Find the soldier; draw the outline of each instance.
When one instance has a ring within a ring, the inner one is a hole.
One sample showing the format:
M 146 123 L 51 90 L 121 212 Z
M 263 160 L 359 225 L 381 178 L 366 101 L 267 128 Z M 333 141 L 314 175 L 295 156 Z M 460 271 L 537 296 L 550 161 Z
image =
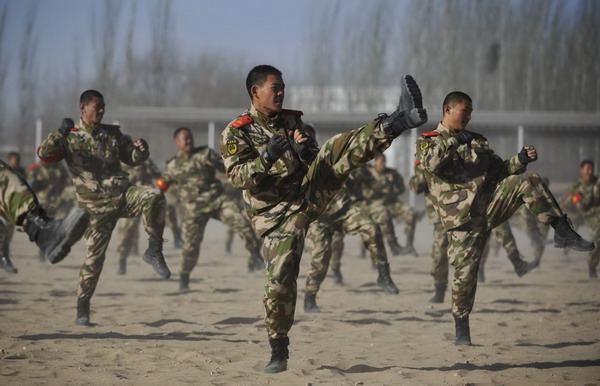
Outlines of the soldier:
M 130 253 L 136 249 L 138 243 L 139 235 L 140 216 L 134 216 L 136 217 L 124 218 L 119 221 L 119 230 L 118 228 L 119 240 L 117 246 L 117 251 L 119 267 L 116 274 L 126 275 L 127 258 Z M 160 177 L 160 170 L 149 157 L 140 166 L 131 166 L 124 164 L 123 170 L 129 174 L 129 180 L 131 185 L 152 186 L 156 179 Z
M 67 214 L 75 204 L 75 192 L 66 188 L 70 185 L 70 177 L 68 172 L 62 162 L 48 163 L 39 162 L 28 167 L 28 179 L 32 188 L 36 193 L 39 200 L 43 206 L 49 210 L 51 208 L 55 211 L 54 213 L 57 217 L 61 217 Z
M 377 267 L 378 272 L 377 285 L 384 289 L 387 293 L 398 294 L 399 292 L 390 275 L 390 270 L 387 255 L 383 241 L 383 234 L 380 228 L 359 203 L 360 199 L 356 197 L 360 192 L 354 181 L 351 174 L 345 185 L 328 205 L 326 210 L 315 221 L 311 223 L 308 229 L 307 239 L 308 250 L 311 256 L 310 268 L 307 273 L 306 290 L 304 301 L 304 311 L 310 313 L 321 312 L 316 303 L 316 295 L 321 285 L 326 276 L 333 249 L 332 240 L 335 232 L 342 232 L 348 234 L 358 234 L 366 248 L 370 252 L 373 265 Z M 311 131 L 311 126 L 306 125 L 306 133 L 315 139 L 315 135 Z
M 594 163 L 590 160 L 583 160 L 580 165 L 579 172 L 581 176 L 571 189 L 572 193 L 572 202 L 582 213 L 586 224 L 590 230 L 592 239 L 595 243 L 600 243 L 600 179 L 594 175 Z M 600 250 L 596 249 L 591 251 L 588 258 L 589 279 L 597 279 L 597 267 L 600 260 Z
M 180 292 L 189 292 L 189 277 L 198 260 L 206 225 L 211 218 L 219 220 L 236 231 L 245 240 L 246 248 L 249 252 L 248 269 L 252 271 L 264 268 L 264 264 L 260 251 L 260 242 L 253 230 L 249 220 L 242 214 L 237 206 L 224 192 L 222 183 L 216 178 L 217 171 L 223 171 L 223 162 L 221 157 L 213 150 L 205 146 L 195 147 L 191 131 L 185 127 L 180 127 L 174 131 L 174 141 L 179 153 L 167 161 L 167 165 L 162 177 L 158 180 L 158 184 L 162 191 L 166 191 L 172 183 L 177 185 L 179 196 L 179 200 L 185 207 L 183 223 L 184 244 L 182 252 L 180 275 Z
M 166 216 L 166 225 L 171 229 L 173 236 L 175 249 L 181 249 L 183 246 L 183 240 L 181 234 L 181 228 L 178 220 L 181 216 L 180 208 L 181 206 L 179 202 L 177 192 L 177 188 L 174 186 L 169 189 L 165 194 L 166 199 L 167 203 Z
M 0 160 L 0 218 L 11 224 L 22 228 L 28 234 L 30 241 L 36 242 L 46 260 L 52 264 L 56 264 L 65 258 L 73 245 L 83 236 L 89 217 L 85 210 L 76 210 L 63 220 L 56 220 L 47 216 L 46 211 L 41 207 L 35 194 L 23 177 L 18 174 L 4 161 Z M 12 266 L 8 255 L 4 255 L 4 248 L 0 252 L 0 262 L 6 266 L 7 262 Z
M 365 126 L 335 136 L 326 142 L 320 150 L 310 136 L 305 135 L 301 111 L 283 110 L 284 92 L 285 85 L 280 71 L 269 65 L 253 67 L 246 79 L 246 88 L 251 99 L 251 107 L 229 124 L 222 133 L 221 150 L 224 159 L 227 177 L 233 186 L 243 190 L 247 211 L 256 230 L 263 239 L 263 248 L 267 265 L 267 283 L 265 289 L 264 304 L 266 312 L 265 321 L 271 349 L 271 359 L 264 371 L 268 373 L 284 371 L 287 367 L 289 338 L 288 333 L 293 323 L 297 293 L 297 281 L 306 232 L 310 223 L 319 216 L 342 187 L 351 170 L 364 164 L 391 145 L 392 140 L 404 131 L 426 123 L 426 112 L 422 107 L 422 98 L 416 82 L 409 75 L 403 78 L 399 106 L 390 116 L 384 114 Z
M 242 195 L 240 190 L 233 187 L 227 180 L 223 180 L 222 182 L 225 194 L 230 200 L 234 202 L 241 212 L 243 212 L 244 204 Z M 230 254 L 233 243 L 235 232 L 232 227 L 227 228 L 225 243 L 225 253 Z
M 523 204 L 542 222 L 555 228 L 554 245 L 561 248 L 568 247 L 583 251 L 594 250 L 594 244 L 584 239 L 573 230 L 567 218 L 562 212 L 554 197 L 538 175 L 525 173 L 526 164 L 537 160 L 537 153 L 534 147 L 527 146 L 509 160 L 504 161 L 492 151 L 485 137 L 465 130 L 471 118 L 472 100 L 466 93 L 452 92 L 443 100 L 443 120 L 434 131 L 422 134 L 417 141 L 417 157 L 423 166 L 432 201 L 449 238 L 448 258 L 456 270 L 452 291 L 453 302 L 452 311 L 455 320 L 457 345 L 471 345 L 469 315 L 473 305 L 481 255 L 491 229 L 505 221 Z
M 13 264 L 10 258 L 10 245 L 14 232 L 14 225 L 6 220 L 0 218 L 0 267 L 11 273 L 17 273 L 18 269 Z M 26 174 L 25 170 L 21 165 L 21 158 L 19 152 L 10 152 L 7 157 L 7 162 L 14 172 L 25 179 Z
M 149 157 L 149 149 L 146 141 L 141 138 L 134 142 L 127 136 L 122 134 L 118 126 L 101 123 L 105 110 L 104 98 L 101 93 L 95 90 L 87 90 L 80 95 L 80 107 L 82 114 L 79 124 L 75 128 L 73 121 L 68 118 L 64 119 L 60 128 L 45 139 L 38 149 L 38 155 L 43 162 L 56 162 L 64 159 L 68 166 L 75 186 L 79 206 L 86 209 L 90 215 L 90 225 L 86 232 L 87 257 L 81 269 L 79 278 L 76 325 L 90 325 L 90 300 L 96 288 L 105 260 L 107 248 L 114 228 L 119 218 L 143 215 L 145 229 L 149 236 L 149 245 L 143 257 L 144 261 L 152 265 L 157 274 L 163 278 L 170 278 L 170 273 L 162 254 L 165 213 L 165 197 L 158 189 L 141 186 L 131 186 L 126 173 L 121 170 L 120 161 L 130 165 L 139 165 Z

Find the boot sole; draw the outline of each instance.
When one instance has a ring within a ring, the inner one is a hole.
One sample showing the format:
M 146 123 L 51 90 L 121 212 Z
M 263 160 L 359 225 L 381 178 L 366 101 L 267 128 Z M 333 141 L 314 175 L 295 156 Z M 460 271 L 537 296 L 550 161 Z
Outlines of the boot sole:
M 593 246 L 589 248 L 583 248 L 572 246 L 566 244 L 558 243 L 554 242 L 554 247 L 557 248 L 565 249 L 566 248 L 572 249 L 576 251 L 580 251 L 585 252 L 592 251 L 595 249 L 595 245 L 591 245 Z
M 46 260 L 52 264 L 55 264 L 63 260 L 68 254 L 72 246 L 83 237 L 84 234 L 87 229 L 87 225 L 89 221 L 89 214 L 85 211 L 78 212 L 79 216 L 66 231 L 67 236 L 62 241 L 62 242 L 53 247 L 50 252 L 46 256 Z
M 405 75 L 402 82 L 403 86 L 410 96 L 412 100 L 412 108 L 409 108 L 411 106 L 404 106 L 409 112 L 413 108 L 423 109 L 422 96 L 420 89 L 413 77 L 410 75 Z
M 157 268 L 152 260 L 146 258 L 146 255 L 143 256 L 143 261 L 144 261 L 152 266 L 154 270 L 158 275 L 160 277 L 166 279 L 170 278 L 171 274 L 170 270 L 168 268 L 164 262 L 164 264 L 165 270 L 166 268 L 166 272 L 161 272 L 160 273 L 159 268 Z

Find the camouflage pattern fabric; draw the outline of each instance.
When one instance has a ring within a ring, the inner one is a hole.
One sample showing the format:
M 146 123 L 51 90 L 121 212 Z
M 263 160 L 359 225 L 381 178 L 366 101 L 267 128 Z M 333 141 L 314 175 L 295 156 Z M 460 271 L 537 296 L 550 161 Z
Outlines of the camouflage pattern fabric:
M 292 141 L 293 129 L 304 129 L 300 112 L 286 111 L 272 118 L 264 116 L 253 107 L 228 125 L 222 134 L 221 150 L 225 165 L 227 178 L 234 187 L 242 189 L 247 210 L 255 229 L 263 238 L 264 257 L 267 262 L 267 282 L 263 301 L 266 312 L 265 321 L 268 336 L 273 339 L 285 337 L 293 324 L 297 292 L 297 279 L 305 237 L 309 224 L 319 216 L 342 187 L 351 170 L 367 162 L 390 146 L 393 138 L 384 134 L 378 122 L 334 136 L 324 144 L 313 161 L 309 164 L 302 162 L 291 146 L 272 166 L 260 156 L 266 149 L 269 138 L 277 133 Z
M 121 162 L 130 165 L 139 165 L 148 158 L 148 152 L 143 153 L 134 146 L 131 138 L 122 134 L 118 126 L 99 124 L 93 127 L 80 120 L 79 124 L 65 139 L 57 132 L 51 133 L 42 143 L 38 149 L 38 155 L 43 162 L 55 162 L 65 159 L 75 186 L 79 206 L 86 209 L 90 215 L 90 225 L 85 234 L 87 250 L 87 256 L 80 272 L 78 295 L 79 299 L 90 299 L 94 293 L 105 259 L 106 251 L 114 228 L 119 217 L 128 217 L 143 216 L 145 229 L 148 234 L 162 239 L 165 219 L 165 197 L 158 189 L 139 186 L 131 186 L 126 172 L 121 169 Z
M 0 217 L 0 256 L 10 256 L 10 243 L 12 239 L 14 233 L 15 225 Z
M 71 179 L 68 172 L 62 162 L 48 163 L 39 162 L 28 167 L 28 180 L 32 188 L 35 192 L 41 204 L 53 217 L 64 218 L 75 205 L 76 201 L 75 191 L 71 186 Z
M 592 240 L 596 245 L 600 245 L 600 180 L 597 176 L 593 176 L 587 184 L 580 179 L 575 183 L 571 190 L 572 195 L 579 194 L 581 195 L 581 200 L 575 205 L 582 213 L 585 223 L 590 230 Z M 590 267 L 596 267 L 600 260 L 600 248 L 596 248 L 588 254 L 588 263 Z
M 550 227 L 549 225 L 538 222 L 536 218 L 527 208 L 523 206 L 511 217 L 510 224 L 525 232 L 530 239 L 533 247 L 533 256 L 534 260 L 539 261 L 541 260 L 546 245 L 545 241 L 548 235 Z
M 177 194 L 177 186 L 175 185 L 170 187 L 168 191 L 164 192 L 166 199 L 167 203 L 166 216 L 166 224 L 172 231 L 175 238 L 182 240 L 180 223 L 178 219 L 183 217 L 182 212 L 182 207 L 179 202 Z
M 387 256 L 383 242 L 383 236 L 379 227 L 360 204 L 353 202 L 345 191 L 341 190 L 332 201 L 326 210 L 317 220 L 310 224 L 307 237 L 308 241 L 308 250 L 311 256 L 310 268 L 307 273 L 306 292 L 316 294 L 326 276 L 333 250 L 332 243 L 333 234 L 337 231 L 352 235 L 357 233 L 370 254 L 374 265 L 384 265 L 388 263 Z
M 512 230 L 508 221 L 506 221 L 493 229 L 492 234 L 498 241 L 505 250 L 508 256 L 520 256 Z M 484 267 L 485 264 L 489 255 L 489 239 L 482 253 L 480 267 Z
M 331 250 L 332 250 L 330 263 L 330 267 L 334 270 L 340 271 L 341 267 L 341 260 L 343 255 L 344 247 L 344 233 L 340 230 L 335 230 L 331 238 Z
M 6 220 L 11 224 L 22 226 L 26 215 L 31 211 L 38 207 L 39 204 L 34 192 L 31 189 L 23 177 L 14 172 L 4 161 L 0 160 L 0 195 L 1 199 L 0 206 L 0 216 Z
M 185 211 L 182 225 L 184 245 L 182 250 L 181 269 L 181 274 L 190 274 L 197 263 L 206 225 L 210 218 L 219 220 L 239 234 L 245 242 L 246 249 L 250 252 L 248 261 L 252 260 L 254 256 L 260 256 L 260 241 L 254 232 L 248 218 L 244 216 L 235 202 L 225 195 L 223 185 L 216 177 L 217 171 L 223 171 L 223 160 L 216 152 L 207 147 L 198 147 L 189 153 L 180 152 L 167 161 L 167 165 L 162 178 L 168 184 L 174 184 L 177 188 L 178 199 Z
M 520 163 L 517 156 L 505 161 L 495 154 L 484 136 L 474 133 L 471 143 L 461 145 L 450 130 L 439 124 L 434 132 L 423 134 L 416 142 L 417 157 L 424 169 L 424 173 L 434 206 L 449 237 L 448 257 L 455 270 L 455 276 L 452 287 L 453 299 L 452 313 L 455 318 L 462 319 L 467 318 L 473 306 L 477 283 L 477 274 L 482 253 L 491 229 L 505 222 L 523 203 L 542 223 L 549 224 L 554 216 L 560 216 L 562 213 L 554 197 L 538 175 L 525 173 L 525 166 Z

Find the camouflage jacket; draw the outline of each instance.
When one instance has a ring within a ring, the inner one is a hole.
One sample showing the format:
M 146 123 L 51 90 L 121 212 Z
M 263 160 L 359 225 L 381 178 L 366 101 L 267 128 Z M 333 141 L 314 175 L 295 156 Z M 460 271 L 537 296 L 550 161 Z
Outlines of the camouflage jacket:
M 440 123 L 434 131 L 422 134 L 416 143 L 417 158 L 423 167 L 425 176 L 433 204 L 444 226 L 447 230 L 455 228 L 468 223 L 473 219 L 482 216 L 495 185 L 511 174 L 519 174 L 525 172 L 525 165 L 521 164 L 516 155 L 506 162 L 493 152 L 486 138 L 473 132 L 473 140 L 468 144 L 460 145 L 453 132 Z
M 405 192 L 405 187 L 403 178 L 395 169 L 389 168 L 385 168 L 383 172 L 376 171 L 374 167 L 364 166 L 361 170 L 361 182 L 363 185 L 363 193 L 365 198 L 371 203 L 385 205 L 392 204 L 399 201 L 399 196 Z
M 600 226 L 600 179 L 596 176 L 592 176 L 590 183 L 585 183 L 580 179 L 574 184 L 571 190 L 573 195 L 577 194 L 581 194 L 581 200 L 576 205 L 582 213 L 586 224 L 590 227 Z
M 437 213 L 434 208 L 432 200 L 427 183 L 425 172 L 422 167 L 419 160 L 416 160 L 414 166 L 414 175 L 410 178 L 409 183 L 409 188 L 417 194 L 424 194 L 425 198 L 425 203 L 426 211 L 429 221 L 433 224 L 441 222 Z
M 137 185 L 154 186 L 155 180 L 161 176 L 160 170 L 152 160 L 148 158 L 141 164 L 136 166 L 123 164 L 123 170 L 129 174 L 129 180 L 132 185 Z
M 69 174 L 62 162 L 48 163 L 47 164 L 42 162 L 31 165 L 28 169 L 28 181 L 30 186 L 36 193 L 42 202 L 45 202 L 45 198 L 49 196 L 59 196 L 70 183 L 70 179 Z
M 223 161 L 217 152 L 205 146 L 195 148 L 189 153 L 180 152 L 175 156 L 167 160 L 167 165 L 162 177 L 165 182 L 169 185 L 175 183 L 177 187 L 177 195 L 180 201 L 196 213 L 205 213 L 213 211 L 220 204 L 219 200 L 223 194 L 223 188 L 222 184 L 216 177 L 216 172 L 223 172 Z
M 130 165 L 137 165 L 144 161 L 148 158 L 148 153 L 143 154 L 134 146 L 130 137 L 121 133 L 118 126 L 102 124 L 92 127 L 80 120 L 79 125 L 70 132 L 65 139 L 57 132 L 52 132 L 42 143 L 36 152 L 43 162 L 54 162 L 65 159 L 75 186 L 79 205 L 93 212 L 103 212 L 115 210 L 121 207 L 124 193 L 130 185 L 126 172 L 121 169 L 120 162 Z
M 293 131 L 297 129 L 304 130 L 304 124 L 301 119 L 302 111 L 284 110 L 278 115 L 272 118 L 266 117 L 252 107 L 229 124 L 222 133 L 221 148 L 227 178 L 234 187 L 242 189 L 247 211 L 257 232 L 262 236 L 279 225 L 288 213 L 294 213 L 306 207 L 304 196 L 307 186 L 304 178 L 308 170 L 308 164 L 301 160 L 291 146 L 272 166 L 261 157 L 266 150 L 269 139 L 277 133 L 288 139 L 291 145 L 293 138 Z

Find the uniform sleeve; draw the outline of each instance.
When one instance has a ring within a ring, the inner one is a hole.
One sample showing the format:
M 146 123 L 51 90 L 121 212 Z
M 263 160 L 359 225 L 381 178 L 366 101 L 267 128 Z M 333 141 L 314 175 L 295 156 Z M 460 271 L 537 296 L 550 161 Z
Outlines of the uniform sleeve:
M 459 145 L 457 140 L 453 137 L 443 139 L 440 135 L 434 139 L 428 138 L 421 138 L 417 139 L 417 157 L 425 169 L 432 173 L 436 173 L 441 167 L 453 157 Z
M 67 151 L 67 145 L 66 140 L 60 133 L 56 132 L 52 132 L 40 145 L 37 150 L 37 154 L 42 162 L 47 163 L 57 162 L 63 159 Z
M 417 166 L 414 169 L 414 175 L 410 178 L 409 183 L 409 188 L 414 192 L 418 194 L 424 193 L 428 193 L 428 188 L 427 183 L 425 179 L 421 170 Z
M 256 149 L 252 144 L 250 139 L 244 135 L 242 131 L 229 125 L 224 131 L 222 135 L 221 146 L 221 152 L 226 176 L 228 180 L 235 188 L 242 189 L 250 189 L 256 186 L 266 177 L 271 166 L 264 160 Z
M 592 188 L 585 192 L 583 189 L 577 189 L 576 193 L 580 193 L 582 195 L 581 199 L 578 204 L 579 209 L 583 212 L 589 211 L 595 204 L 600 203 L 600 179 L 599 179 Z
M 402 178 L 401 174 L 396 171 L 393 172 L 394 178 L 393 177 L 394 188 L 398 196 L 403 194 L 406 190 L 406 189 L 403 178 Z
M 223 173 L 225 172 L 224 164 L 223 159 L 217 152 L 211 149 L 209 149 L 209 155 L 208 153 L 209 160 L 213 165 L 218 172 Z
M 497 176 L 498 179 L 502 179 L 510 175 L 521 174 L 526 170 L 526 166 L 522 164 L 518 159 L 518 156 L 515 156 L 508 160 L 502 160 L 502 158 L 495 154 L 492 154 L 492 161 L 490 164 L 490 175 Z
M 172 169 L 171 162 L 167 162 L 166 167 L 162 174 L 161 179 L 169 185 L 175 182 Z

